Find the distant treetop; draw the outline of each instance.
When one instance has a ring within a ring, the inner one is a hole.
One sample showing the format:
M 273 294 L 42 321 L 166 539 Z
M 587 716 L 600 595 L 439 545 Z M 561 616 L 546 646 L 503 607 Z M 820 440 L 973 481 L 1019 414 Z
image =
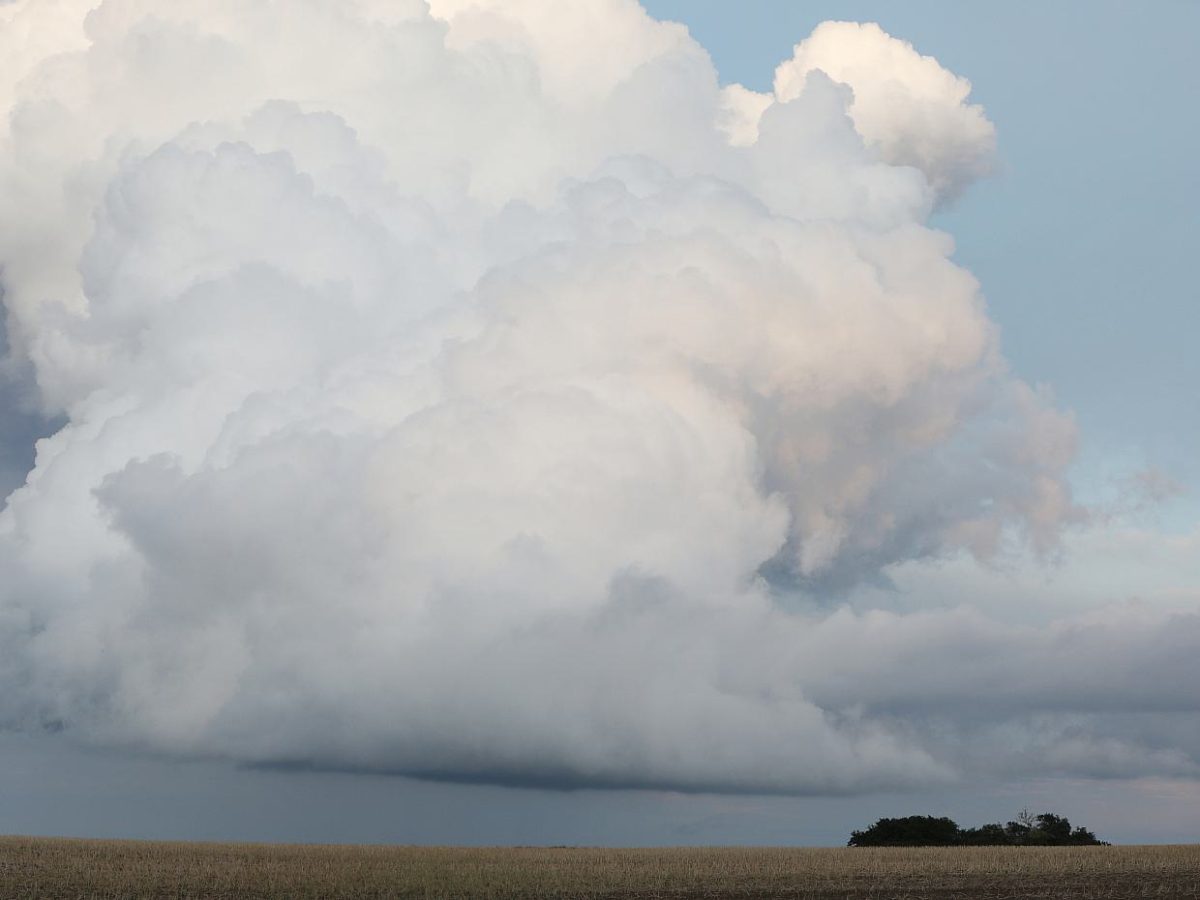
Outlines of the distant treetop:
M 1023 810 L 1015 820 L 1003 825 L 996 823 L 963 829 L 948 817 L 912 816 L 897 818 L 882 818 L 865 831 L 853 831 L 847 845 L 860 847 L 903 846 L 1045 846 L 1108 845 L 1083 826 L 1072 829 L 1069 819 L 1050 813 L 1034 816 Z

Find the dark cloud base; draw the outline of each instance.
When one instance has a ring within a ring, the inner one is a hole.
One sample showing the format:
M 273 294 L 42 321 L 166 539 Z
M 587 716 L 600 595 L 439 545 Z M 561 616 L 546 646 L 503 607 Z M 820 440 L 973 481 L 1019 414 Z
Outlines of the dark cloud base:
M 463 772 L 451 770 L 356 767 L 307 761 L 268 761 L 240 764 L 239 768 L 249 771 L 293 773 L 333 774 L 368 777 L 400 778 L 437 784 L 540 790 L 562 793 L 636 791 L 665 792 L 691 796 L 802 797 L 824 797 L 831 798 L 860 796 L 863 791 L 767 789 L 748 787 L 740 784 L 715 782 L 703 784 L 656 779 L 625 779 L 583 776 L 569 771 L 533 770 L 526 773 L 496 772 Z

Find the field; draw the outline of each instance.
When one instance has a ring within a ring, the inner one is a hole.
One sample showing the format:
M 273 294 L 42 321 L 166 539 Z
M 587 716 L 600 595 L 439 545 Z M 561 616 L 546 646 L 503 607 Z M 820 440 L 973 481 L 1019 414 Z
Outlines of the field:
M 811 900 L 916 900 L 920 898 L 991 900 L 1027 898 L 1200 898 L 1200 846 L 1150 847 L 864 849 L 487 849 L 162 843 L 0 838 L 0 898 L 314 898 L 318 897 L 507 898 L 807 898 Z

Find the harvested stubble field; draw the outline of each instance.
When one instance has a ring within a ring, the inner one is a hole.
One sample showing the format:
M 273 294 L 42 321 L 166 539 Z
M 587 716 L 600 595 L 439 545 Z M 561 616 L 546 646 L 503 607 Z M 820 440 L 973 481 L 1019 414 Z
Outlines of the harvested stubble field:
M 1200 846 L 1033 848 L 796 849 L 489 849 L 119 842 L 21 838 L 0 838 L 0 897 L 7 898 L 391 898 L 733 898 L 808 898 L 812 900 L 916 900 L 920 898 L 991 900 L 1026 898 L 1200 898 Z

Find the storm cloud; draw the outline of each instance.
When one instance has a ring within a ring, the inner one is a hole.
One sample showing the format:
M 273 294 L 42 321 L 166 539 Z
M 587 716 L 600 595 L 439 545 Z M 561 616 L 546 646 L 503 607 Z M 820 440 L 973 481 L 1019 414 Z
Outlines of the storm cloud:
M 1196 774 L 1195 696 L 1161 686 L 1195 684 L 1200 616 L 1119 606 L 1034 630 L 971 609 L 852 612 L 840 599 L 899 564 L 970 554 L 984 565 L 1017 548 L 1051 558 L 1065 528 L 1084 519 L 1064 479 L 1077 443 L 1072 418 L 1008 371 L 976 280 L 952 261 L 953 243 L 928 217 L 994 167 L 995 133 L 964 80 L 875 26 L 828 22 L 799 44 L 768 95 L 721 84 L 707 54 L 681 26 L 654 21 L 632 0 L 272 3 L 19 0 L 0 8 L 0 108 L 0 250 L 12 363 L 33 373 L 41 415 L 66 424 L 37 444 L 36 463 L 0 515 L 0 712 L 10 727 L 63 729 L 85 741 L 168 754 L 520 784 L 828 794 L 933 784 L 982 773 Z

